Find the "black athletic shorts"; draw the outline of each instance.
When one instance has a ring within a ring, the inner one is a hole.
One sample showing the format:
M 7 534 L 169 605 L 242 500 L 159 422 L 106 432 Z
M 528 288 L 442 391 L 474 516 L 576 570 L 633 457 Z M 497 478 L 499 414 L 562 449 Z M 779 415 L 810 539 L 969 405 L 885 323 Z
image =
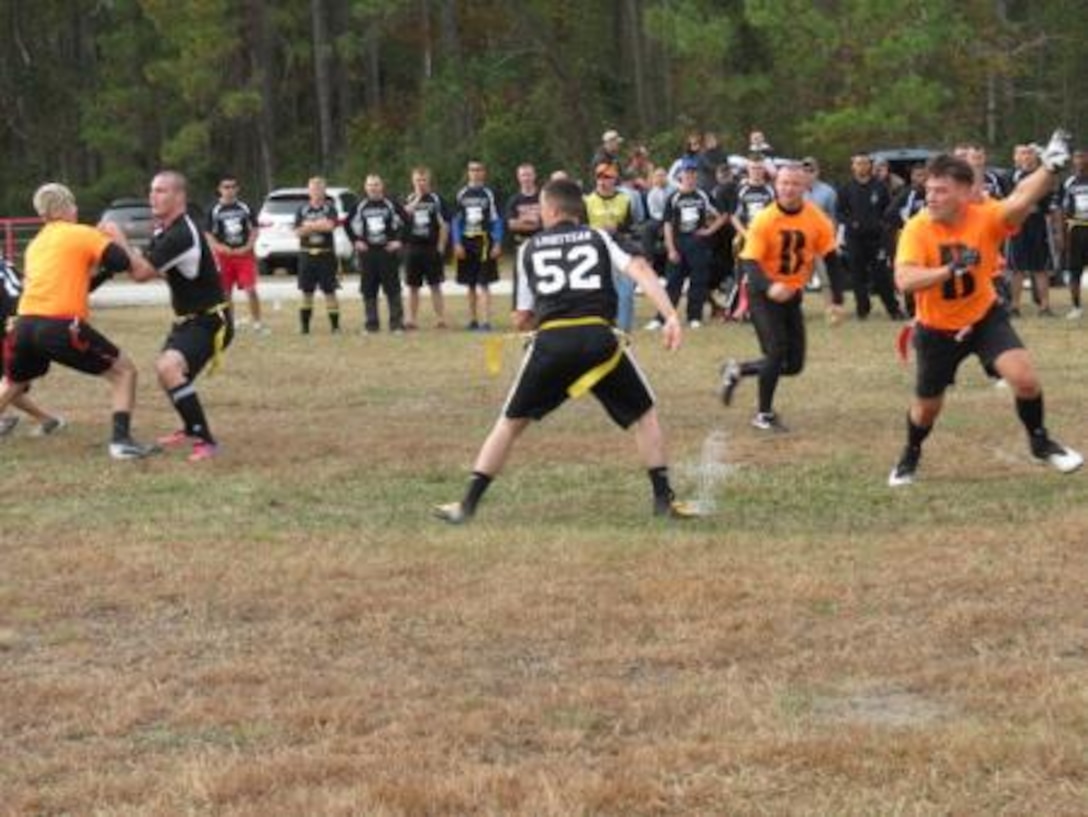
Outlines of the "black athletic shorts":
M 12 382 L 24 383 L 45 375 L 52 362 L 92 375 L 100 375 L 111 368 L 121 353 L 114 344 L 83 321 L 70 318 L 23 317 L 17 319 L 15 327 L 6 337 L 5 373 Z
M 1085 267 L 1088 267 L 1088 226 L 1076 225 L 1070 229 L 1068 235 L 1067 268 L 1075 278 L 1079 279 Z
M 935 398 L 943 394 L 947 387 L 954 383 L 956 372 L 961 362 L 971 354 L 977 355 L 985 368 L 991 370 L 996 359 L 1006 351 L 1025 348 L 1012 325 L 1005 307 L 995 305 L 985 317 L 980 320 L 962 340 L 957 340 L 955 333 L 927 328 L 919 324 L 915 329 L 913 342 L 917 357 L 916 395 L 920 398 Z
M 472 287 L 492 284 L 499 280 L 497 262 L 489 257 L 492 244 L 488 237 L 465 237 L 462 243 L 465 250 L 465 258 L 457 260 L 457 268 L 456 279 L 458 284 Z
M 442 283 L 445 279 L 443 259 L 436 248 L 426 245 L 416 245 L 408 244 L 405 251 L 405 279 L 408 286 L 416 288 L 426 285 L 431 286 L 436 286 Z
M 1011 270 L 1018 272 L 1038 272 L 1050 270 L 1050 249 L 1046 224 L 1028 220 L 1023 226 L 1018 234 L 1012 237 L 1009 242 L 1008 265 Z
M 164 343 L 163 350 L 173 349 L 181 353 L 188 366 L 188 377 L 192 381 L 215 355 L 217 335 L 222 331 L 222 349 L 226 349 L 233 339 L 234 331 L 232 313 L 229 308 L 219 311 L 182 319 L 175 323 Z
M 609 360 L 618 350 L 620 341 L 611 328 L 604 324 L 543 330 L 537 333 L 527 352 L 503 410 L 505 416 L 510 419 L 529 418 L 540 420 L 568 399 L 568 388 L 591 369 Z M 623 350 L 619 363 L 611 372 L 593 386 L 591 391 L 617 425 L 626 428 L 643 416 L 654 405 L 654 396 L 643 374 L 627 350 Z
M 303 252 L 298 256 L 298 287 L 301 292 L 309 295 L 314 293 L 317 288 L 326 294 L 332 294 L 340 287 L 337 276 L 339 263 L 334 252 L 325 252 L 314 254 Z

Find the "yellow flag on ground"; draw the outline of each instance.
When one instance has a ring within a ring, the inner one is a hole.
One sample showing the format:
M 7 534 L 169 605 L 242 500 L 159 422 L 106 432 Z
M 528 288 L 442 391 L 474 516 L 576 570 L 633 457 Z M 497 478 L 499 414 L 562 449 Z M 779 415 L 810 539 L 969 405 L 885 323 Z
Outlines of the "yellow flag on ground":
M 500 334 L 490 335 L 484 339 L 484 349 L 485 367 L 488 374 L 494 377 L 500 375 L 502 368 L 504 337 Z

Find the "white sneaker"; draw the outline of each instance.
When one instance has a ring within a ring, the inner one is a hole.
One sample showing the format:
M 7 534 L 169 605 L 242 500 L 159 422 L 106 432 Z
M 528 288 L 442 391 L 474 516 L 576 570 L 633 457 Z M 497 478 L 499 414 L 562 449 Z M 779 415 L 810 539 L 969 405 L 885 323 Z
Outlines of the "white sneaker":
M 460 502 L 451 503 L 434 506 L 432 512 L 435 517 L 444 521 L 450 524 L 461 524 L 467 521 L 469 518 Z
M 125 441 L 111 442 L 108 447 L 109 456 L 115 460 L 131 460 L 142 459 L 155 454 L 161 453 L 161 448 L 154 444 L 142 444 L 130 439 Z
M 15 414 L 0 416 L 0 437 L 7 436 L 15 429 L 19 422 L 19 416 Z
M 1080 453 L 1064 446 L 1050 439 L 1046 439 L 1040 444 L 1032 446 L 1032 454 L 1035 460 L 1041 464 L 1048 464 L 1056 470 L 1064 474 L 1075 472 L 1084 464 L 1084 458 Z
M 655 318 L 647 323 L 644 327 L 645 330 L 650 331 L 656 331 L 660 330 L 663 326 L 663 322 Z
M 779 433 L 784 433 L 788 432 L 788 428 L 782 422 L 776 413 L 772 412 L 768 413 L 758 412 L 753 418 L 750 423 L 752 427 L 758 430 Z
M 700 329 L 703 325 L 701 321 L 697 320 L 691 320 L 688 324 L 689 328 L 693 330 Z
M 1073 307 L 1066 313 L 1065 318 L 1068 320 L 1078 320 L 1082 318 L 1083 312 L 1082 308 L 1078 307 Z
M 50 436 L 59 432 L 67 427 L 67 422 L 63 417 L 55 416 L 49 418 L 37 425 L 29 432 L 29 436 L 34 437 L 41 437 Z

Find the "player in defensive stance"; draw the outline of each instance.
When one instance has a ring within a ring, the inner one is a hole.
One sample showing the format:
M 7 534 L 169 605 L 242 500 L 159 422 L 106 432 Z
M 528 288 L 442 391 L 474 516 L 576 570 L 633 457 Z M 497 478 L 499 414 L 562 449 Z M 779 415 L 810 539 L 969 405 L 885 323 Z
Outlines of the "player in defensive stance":
M 833 224 L 818 206 L 804 198 L 808 188 L 808 174 L 800 164 L 781 166 L 775 180 L 776 200 L 762 209 L 749 225 L 741 260 L 741 270 L 748 278 L 750 315 L 758 337 L 763 357 L 740 364 L 730 359 L 722 369 L 721 398 L 728 406 L 743 376 L 759 377 L 758 411 L 750 423 L 755 429 L 780 433 L 786 430 L 772 405 L 779 378 L 800 374 L 805 362 L 806 336 L 802 304 L 805 288 L 812 276 L 816 259 L 824 259 L 831 285 L 830 310 L 841 310 L 841 272 Z
M 1069 160 L 1068 136 L 1057 130 L 1042 153 L 1040 166 L 1004 200 L 979 200 L 974 194 L 975 175 L 968 162 L 944 154 L 929 160 L 925 210 L 909 221 L 900 237 L 895 266 L 896 285 L 903 291 L 915 294 L 917 324 L 913 340 L 917 363 L 916 395 L 907 415 L 907 443 L 887 482 L 893 487 L 913 483 L 920 459 L 922 446 L 942 408 L 945 389 L 954 382 L 957 367 L 968 355 L 975 354 L 1009 384 L 1015 396 L 1017 414 L 1028 435 L 1031 453 L 1038 462 L 1048 464 L 1063 473 L 1071 473 L 1083 465 L 1083 456 L 1051 439 L 1045 427 L 1042 388 L 1031 358 L 1011 324 L 1008 314 L 997 302 L 992 278 L 1004 240 L 1018 228 L 1038 201 L 1050 193 L 1056 176 Z
M 637 447 L 647 467 L 653 491 L 653 514 L 680 518 L 697 516 L 696 508 L 676 500 L 669 481 L 665 443 L 653 397 L 644 376 L 614 330 L 617 301 L 613 275 L 621 273 L 632 277 L 665 318 L 662 337 L 666 349 L 676 350 L 683 337 L 677 313 L 647 261 L 627 254 L 603 231 L 585 226 L 582 193 L 578 184 L 563 179 L 550 181 L 542 190 L 540 210 L 544 230 L 527 240 L 519 250 L 515 274 L 515 321 L 520 329 L 537 328 L 500 416 L 480 450 L 463 500 L 434 508 L 435 515 L 451 524 L 470 520 L 487 488 L 504 466 L 514 444 L 532 420 L 540 420 L 568 399 L 590 390 L 620 427 L 633 427 Z

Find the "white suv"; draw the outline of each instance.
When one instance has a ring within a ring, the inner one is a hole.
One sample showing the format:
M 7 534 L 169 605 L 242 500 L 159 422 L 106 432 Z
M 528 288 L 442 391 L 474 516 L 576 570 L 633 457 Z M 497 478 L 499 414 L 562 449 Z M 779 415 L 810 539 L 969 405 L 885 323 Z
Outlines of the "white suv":
M 295 214 L 310 198 L 306 187 L 276 189 L 268 194 L 257 217 L 259 231 L 255 246 L 255 253 L 261 274 L 271 274 L 278 268 L 283 268 L 293 274 L 297 269 L 297 260 L 300 247 L 298 238 L 294 231 Z M 343 228 L 348 213 L 359 199 L 352 189 L 341 187 L 328 187 L 326 193 L 335 206 L 338 216 L 338 224 L 334 236 L 337 255 L 348 269 L 354 268 L 354 251 Z

